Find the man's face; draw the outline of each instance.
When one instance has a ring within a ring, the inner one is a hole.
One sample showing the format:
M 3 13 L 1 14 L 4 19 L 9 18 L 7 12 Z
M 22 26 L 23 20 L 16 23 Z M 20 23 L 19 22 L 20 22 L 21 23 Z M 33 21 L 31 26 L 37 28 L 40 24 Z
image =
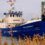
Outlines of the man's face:
M 45 15 L 45 7 L 43 10 L 43 14 Z
M 45 16 L 45 11 L 44 14 Z

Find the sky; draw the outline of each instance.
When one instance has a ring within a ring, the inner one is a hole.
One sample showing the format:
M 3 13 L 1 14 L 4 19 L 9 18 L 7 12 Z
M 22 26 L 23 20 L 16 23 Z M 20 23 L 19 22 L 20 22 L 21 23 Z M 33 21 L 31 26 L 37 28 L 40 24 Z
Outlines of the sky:
M 16 0 L 14 7 L 15 7 L 15 11 L 22 11 L 23 12 L 23 16 L 22 17 L 27 20 L 31 20 L 33 18 L 38 18 L 39 17 L 40 19 L 41 15 L 41 0 Z M 9 0 L 0 0 L 0 18 L 3 18 L 4 17 L 3 13 L 8 11 L 9 9 L 10 8 L 8 3 L 6 2 Z

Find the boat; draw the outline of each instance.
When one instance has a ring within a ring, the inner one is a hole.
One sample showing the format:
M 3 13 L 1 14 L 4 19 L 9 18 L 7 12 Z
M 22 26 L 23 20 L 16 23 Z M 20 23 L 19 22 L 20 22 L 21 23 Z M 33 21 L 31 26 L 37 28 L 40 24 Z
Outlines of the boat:
M 15 0 L 10 0 L 6 2 L 9 3 L 9 4 L 11 8 L 8 12 L 7 14 L 5 11 L 4 16 L 5 14 L 5 18 L 1 19 L 0 22 L 0 29 L 2 32 L 2 36 L 7 36 L 8 37 L 12 35 L 10 33 L 14 34 L 13 35 L 13 37 L 18 37 L 19 35 L 24 37 L 24 36 L 28 35 L 33 36 L 34 34 L 38 34 L 43 35 L 41 34 L 45 33 L 45 21 L 40 20 L 42 19 L 38 19 L 27 21 L 25 21 L 22 17 L 22 12 L 20 11 L 14 11 L 14 7 L 13 7 L 15 2 L 13 1 Z

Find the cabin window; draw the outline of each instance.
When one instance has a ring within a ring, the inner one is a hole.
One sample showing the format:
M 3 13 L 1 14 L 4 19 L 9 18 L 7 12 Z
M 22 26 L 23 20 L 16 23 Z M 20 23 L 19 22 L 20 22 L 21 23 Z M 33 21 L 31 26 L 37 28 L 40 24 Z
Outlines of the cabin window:
M 9 16 L 12 17 L 12 14 Z
M 14 15 L 13 16 L 14 18 Z

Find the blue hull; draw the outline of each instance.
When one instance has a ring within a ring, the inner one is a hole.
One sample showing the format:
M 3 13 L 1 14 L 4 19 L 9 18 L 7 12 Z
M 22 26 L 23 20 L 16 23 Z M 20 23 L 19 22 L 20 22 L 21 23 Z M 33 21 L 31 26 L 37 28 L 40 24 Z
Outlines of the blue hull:
M 21 26 L 10 28 L 4 28 L 0 29 L 1 31 L 2 29 L 2 36 L 11 36 L 9 32 L 10 30 L 14 31 L 12 33 L 14 37 L 18 37 L 19 35 L 22 36 L 28 35 L 33 36 L 35 34 L 43 35 L 44 32 L 45 34 L 45 21 L 37 21 L 39 22 L 35 22 L 27 24 Z

